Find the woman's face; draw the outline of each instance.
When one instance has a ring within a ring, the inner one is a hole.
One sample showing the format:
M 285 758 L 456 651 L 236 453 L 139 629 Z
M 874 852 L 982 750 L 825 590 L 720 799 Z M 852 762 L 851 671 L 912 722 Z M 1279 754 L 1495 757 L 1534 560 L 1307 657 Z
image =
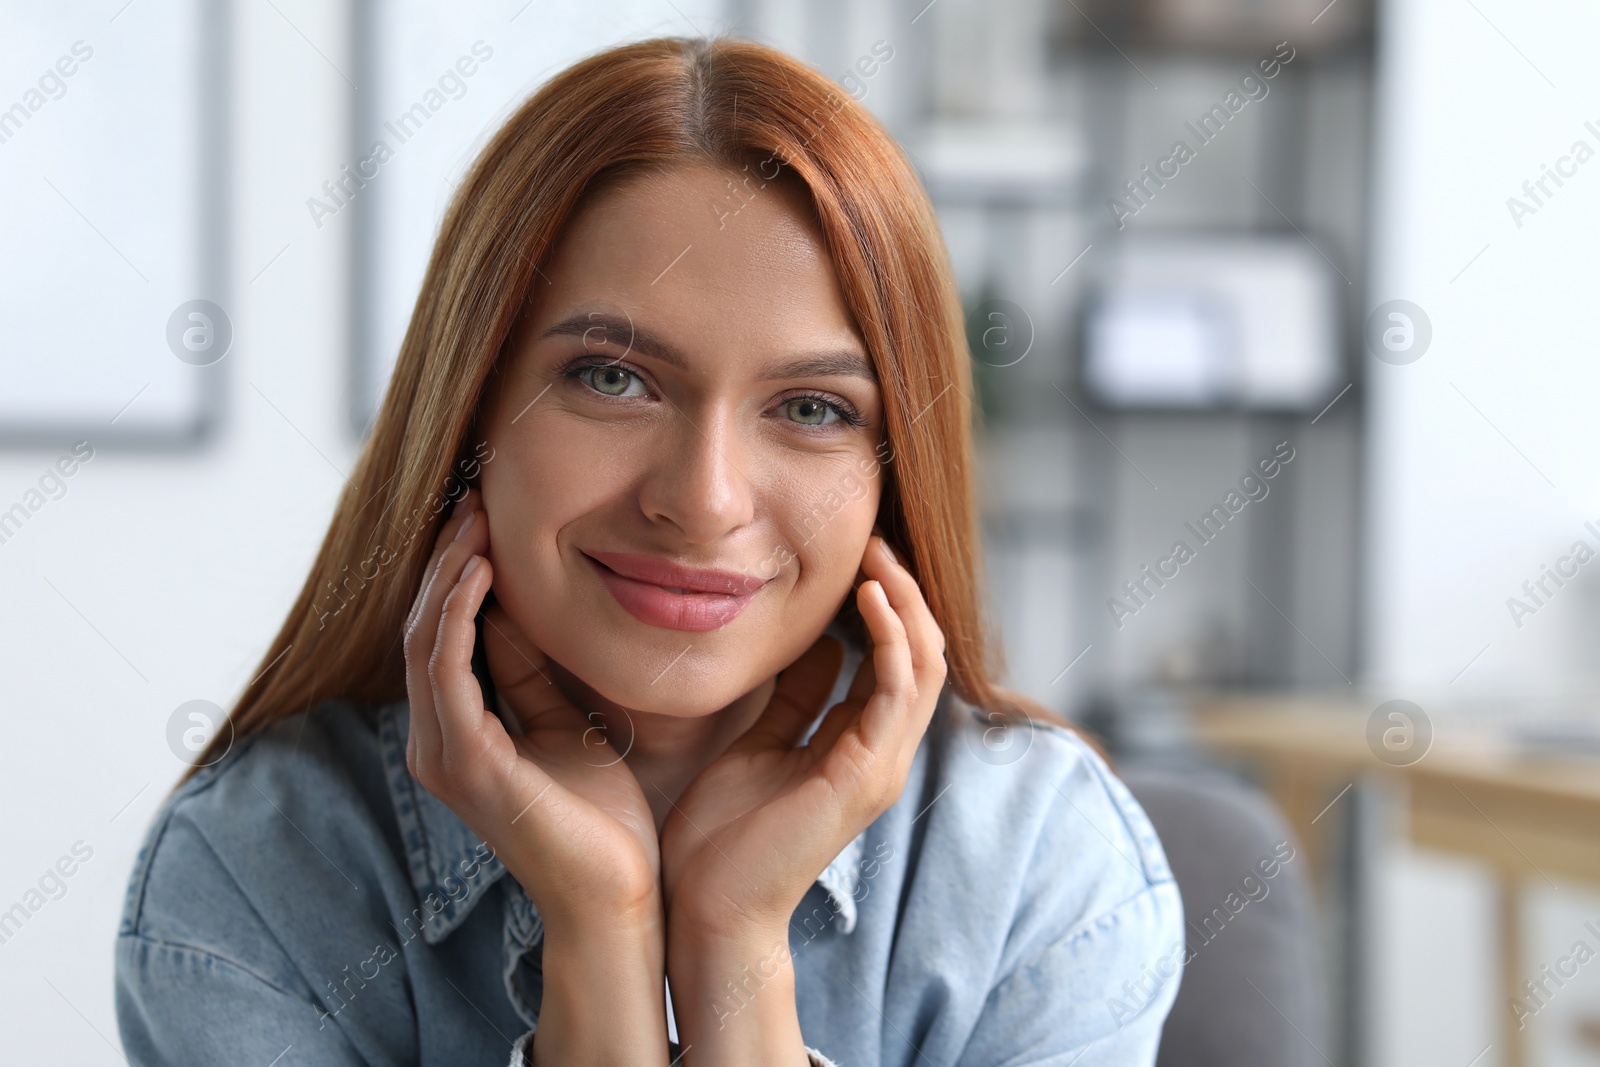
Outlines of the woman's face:
M 735 186 L 739 176 L 712 166 L 633 178 L 598 195 L 575 217 L 536 284 L 485 412 L 486 435 L 495 452 L 481 470 L 496 597 L 534 644 L 603 697 L 626 708 L 680 716 L 711 714 L 765 683 L 813 644 L 849 594 L 878 511 L 882 463 L 887 461 L 879 388 L 803 194 L 783 184 Z

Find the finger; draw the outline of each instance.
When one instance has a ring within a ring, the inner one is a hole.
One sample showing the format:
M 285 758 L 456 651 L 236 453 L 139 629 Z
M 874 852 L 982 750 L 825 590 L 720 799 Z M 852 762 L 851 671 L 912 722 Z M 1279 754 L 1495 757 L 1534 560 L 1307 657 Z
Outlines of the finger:
M 421 573 L 419 583 L 419 595 L 414 601 L 404 626 L 409 630 L 422 601 L 420 591 L 426 589 L 436 571 L 445 551 L 453 541 L 469 515 L 480 508 L 481 496 L 476 489 L 470 489 L 453 506 L 450 517 L 441 529 L 433 550 Z
M 859 588 L 857 598 L 859 610 L 867 624 L 873 643 L 872 658 L 876 679 L 875 689 L 863 708 L 860 726 L 863 743 L 873 751 L 882 751 L 909 727 L 906 714 L 917 691 L 917 685 L 906 629 L 900 617 L 891 606 L 881 583 L 870 579 Z
M 887 542 L 879 537 L 863 556 L 863 569 L 869 576 L 882 582 L 891 605 L 900 617 L 906 629 L 919 684 L 924 686 L 942 681 L 942 660 L 945 647 L 945 637 L 930 609 L 914 576 L 891 552 Z
M 876 688 L 876 674 L 872 657 L 866 655 L 858 665 L 856 673 L 845 697 L 845 701 L 853 701 L 864 705 Z
M 485 557 L 473 554 L 464 564 L 462 573 L 442 606 L 434 647 L 429 659 L 429 673 L 442 739 L 441 754 L 447 764 L 462 764 L 478 752 L 482 743 L 483 731 L 494 718 L 486 709 L 481 687 L 471 668 L 472 653 L 476 640 L 475 617 L 492 583 L 492 567 Z
M 481 508 L 466 512 L 459 523 L 453 521 L 454 533 L 451 541 L 444 543 L 438 551 L 437 562 L 427 574 L 412 617 L 408 637 L 413 635 L 422 650 L 431 648 L 437 628 L 439 615 L 444 599 L 451 593 L 470 556 L 487 552 L 488 544 L 487 514 Z
M 843 645 L 834 637 L 824 634 L 798 659 L 779 674 L 775 691 L 762 715 L 741 740 L 791 748 L 797 744 L 802 734 L 824 709 L 824 704 L 836 681 L 843 658 Z
M 497 603 L 485 613 L 484 643 L 489 668 L 497 690 L 503 696 L 525 731 L 530 729 L 540 717 L 569 709 L 569 704 L 561 690 L 552 682 L 548 658 Z
M 916 696 L 904 713 L 894 717 L 900 729 L 900 760 L 908 765 L 931 718 L 947 674 L 947 666 L 944 658 L 945 638 L 912 574 L 889 549 L 888 544 L 879 538 L 878 549 L 865 554 L 863 562 L 883 580 L 890 604 L 906 628 L 916 682 Z
M 403 625 L 402 633 L 407 639 L 411 636 L 416 619 L 425 600 L 425 595 L 441 559 L 468 516 L 476 508 L 476 498 L 470 489 L 455 505 L 450 516 L 437 537 L 433 551 L 421 571 L 416 592 Z
M 442 600 L 469 556 L 487 545 L 486 523 L 480 510 L 473 508 L 474 498 L 470 492 L 458 504 L 459 512 L 445 526 L 408 618 L 403 647 L 405 652 L 407 687 L 411 703 L 411 735 L 416 738 L 418 749 L 416 756 L 428 760 L 436 757 L 442 741 L 428 670 L 428 661 L 436 642 Z M 447 582 L 438 581 L 442 570 L 450 562 L 454 562 L 454 571 Z M 474 519 L 471 527 L 466 524 L 469 518 Z M 459 536 L 464 528 L 467 536 Z
M 809 741 L 809 745 L 824 751 L 830 749 L 844 730 L 859 720 L 861 711 L 875 689 L 876 681 L 872 657 L 863 658 L 858 666 L 850 687 L 844 699 L 832 707 Z

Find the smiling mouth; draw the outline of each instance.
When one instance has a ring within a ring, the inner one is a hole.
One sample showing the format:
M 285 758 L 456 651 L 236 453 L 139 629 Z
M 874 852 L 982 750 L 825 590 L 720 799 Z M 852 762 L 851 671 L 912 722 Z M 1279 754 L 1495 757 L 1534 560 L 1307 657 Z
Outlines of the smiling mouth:
M 619 565 L 640 575 L 672 573 L 676 581 L 691 580 L 701 588 L 663 584 L 619 571 L 588 552 L 583 552 L 585 559 L 615 600 L 632 616 L 645 624 L 665 629 L 690 632 L 708 632 L 722 628 L 744 611 L 764 581 L 743 592 L 735 592 L 741 580 L 749 587 L 751 580 L 738 578 L 729 572 L 702 571 L 691 574 L 666 562 L 645 557 L 600 553 Z

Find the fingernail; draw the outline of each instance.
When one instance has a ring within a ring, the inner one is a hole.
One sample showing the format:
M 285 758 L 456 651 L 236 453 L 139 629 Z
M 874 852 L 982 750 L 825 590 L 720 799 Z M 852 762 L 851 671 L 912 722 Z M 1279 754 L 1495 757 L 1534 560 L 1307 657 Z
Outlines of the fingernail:
M 478 513 L 473 510 L 467 517 L 458 530 L 453 540 L 458 540 L 467 533 L 474 523 Z
M 474 571 L 480 562 L 482 557 L 474 555 L 468 562 L 463 570 L 461 577 L 461 581 L 465 581 Z
M 899 559 L 897 555 L 889 545 L 887 541 L 880 538 L 880 550 L 894 563 L 899 564 Z

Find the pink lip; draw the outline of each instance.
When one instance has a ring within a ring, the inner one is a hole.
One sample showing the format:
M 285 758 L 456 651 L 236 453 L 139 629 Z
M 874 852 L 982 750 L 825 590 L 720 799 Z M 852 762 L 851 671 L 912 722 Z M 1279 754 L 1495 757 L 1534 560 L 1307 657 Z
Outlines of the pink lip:
M 655 556 L 595 551 L 585 553 L 603 583 L 625 610 L 646 624 L 682 631 L 707 632 L 724 626 L 744 610 L 765 580 L 756 576 L 729 571 L 683 567 Z

